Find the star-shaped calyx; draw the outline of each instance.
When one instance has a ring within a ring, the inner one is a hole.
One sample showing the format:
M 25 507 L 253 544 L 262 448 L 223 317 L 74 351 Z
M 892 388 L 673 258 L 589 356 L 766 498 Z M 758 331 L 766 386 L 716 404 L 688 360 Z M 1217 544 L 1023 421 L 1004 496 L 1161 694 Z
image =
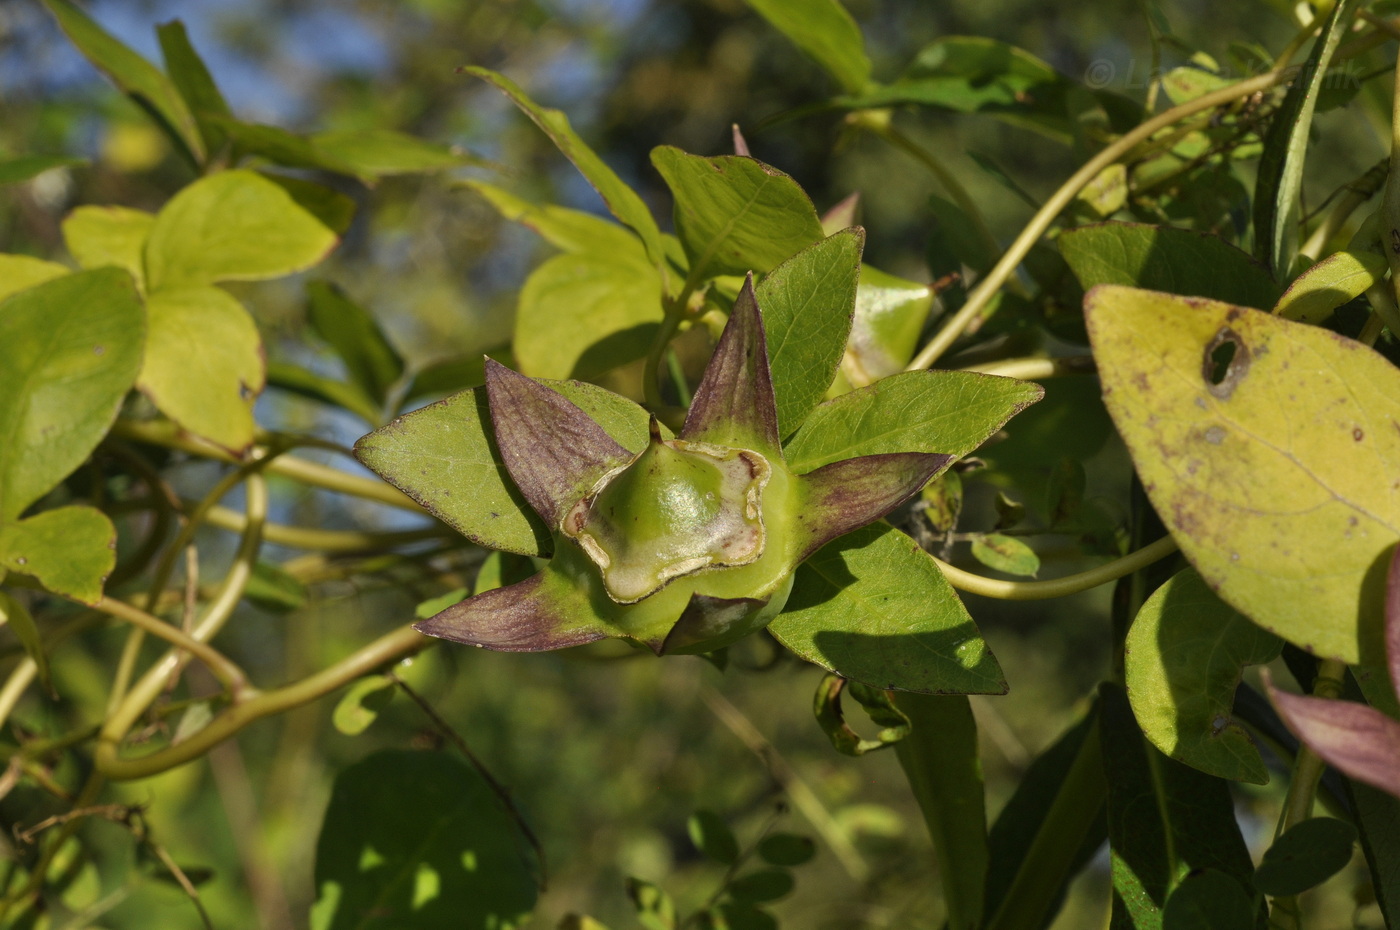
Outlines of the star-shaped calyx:
M 485 374 L 491 422 L 502 463 L 525 499 L 546 523 L 553 537 L 553 555 L 545 569 L 525 581 L 469 598 L 416 625 L 425 634 L 497 650 L 534 651 L 562 648 L 610 637 L 630 638 L 660 654 L 710 652 L 764 626 L 783 610 L 797 565 L 830 540 L 876 520 L 913 495 L 953 458 L 949 455 L 915 452 L 880 454 L 839 461 L 798 476 L 789 470 L 783 456 L 763 323 L 750 276 L 743 287 L 677 438 L 667 438 L 653 417 L 647 447 L 634 456 L 582 410 L 554 390 L 488 359 Z

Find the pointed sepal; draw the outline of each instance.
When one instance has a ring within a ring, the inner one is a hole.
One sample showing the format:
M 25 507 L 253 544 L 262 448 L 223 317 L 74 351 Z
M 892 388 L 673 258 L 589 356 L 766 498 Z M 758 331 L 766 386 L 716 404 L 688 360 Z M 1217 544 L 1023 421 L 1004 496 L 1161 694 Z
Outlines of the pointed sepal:
M 1265 683 L 1270 697 L 1283 720 L 1294 733 L 1322 759 L 1350 778 L 1366 783 L 1400 799 L 1400 722 L 1369 706 L 1345 700 L 1335 700 L 1289 694 L 1274 688 L 1265 671 Z
M 551 567 L 516 584 L 486 591 L 462 601 L 413 626 L 420 633 L 461 643 L 505 652 L 533 652 L 555 650 L 592 642 L 618 634 L 594 614 L 584 593 L 578 590 L 566 576 Z
M 681 616 L 662 642 L 652 646 L 658 655 L 675 654 L 688 654 L 692 651 L 712 651 L 747 634 L 754 618 L 769 602 L 769 598 L 726 598 L 694 594 Z
M 795 528 L 799 536 L 796 549 L 798 562 L 802 561 L 831 540 L 877 520 L 913 496 L 935 475 L 953 461 L 954 455 L 909 452 L 870 455 L 834 462 L 798 478 L 803 504 L 796 518 Z
M 568 509 L 588 493 L 606 473 L 629 462 L 634 457 L 585 412 L 558 393 L 488 358 L 485 364 L 485 378 L 495 439 L 504 465 L 529 504 L 555 532 Z
M 752 449 L 772 458 L 780 456 L 778 420 L 763 323 L 750 274 L 747 278 L 696 392 L 679 439 Z

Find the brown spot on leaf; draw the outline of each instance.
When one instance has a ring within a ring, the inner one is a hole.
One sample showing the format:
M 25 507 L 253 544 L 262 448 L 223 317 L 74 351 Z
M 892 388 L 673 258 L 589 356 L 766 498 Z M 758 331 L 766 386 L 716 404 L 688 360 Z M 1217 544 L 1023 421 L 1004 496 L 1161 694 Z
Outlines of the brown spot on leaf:
M 1352 432 L 1353 439 L 1356 441 L 1361 441 L 1364 437 L 1364 431 L 1359 427 L 1355 427 Z

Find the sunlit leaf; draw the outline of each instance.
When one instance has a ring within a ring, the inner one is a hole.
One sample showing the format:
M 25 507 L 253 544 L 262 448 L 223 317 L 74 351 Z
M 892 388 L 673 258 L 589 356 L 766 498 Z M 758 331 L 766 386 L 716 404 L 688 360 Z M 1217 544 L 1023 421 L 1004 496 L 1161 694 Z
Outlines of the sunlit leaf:
M 353 167 L 358 176 L 376 178 L 394 175 L 431 172 L 473 163 L 473 159 L 453 148 L 390 129 L 366 129 L 360 130 L 331 131 L 314 134 L 309 140 L 316 148 Z
M 73 257 L 83 269 L 115 265 L 129 272 L 140 287 L 144 288 L 144 273 L 143 250 L 155 218 L 148 212 L 117 206 L 83 206 L 72 211 L 63 221 L 62 230 L 66 246 Z
M 999 666 L 960 600 L 932 559 L 904 534 L 886 524 L 876 523 L 848 534 L 827 545 L 801 565 L 785 610 L 767 628 L 783 645 L 803 659 L 848 678 L 879 688 L 936 693 L 1003 693 L 1007 687 Z
M 1400 535 L 1400 502 L 1392 494 L 1400 451 L 1400 371 L 1369 348 L 1328 331 L 1227 304 L 1117 287 L 1100 287 L 1086 298 L 1086 314 L 1108 409 L 1125 440 L 1149 498 L 1202 578 L 1228 603 L 1259 624 L 1311 652 L 1352 663 L 1381 661 L 1381 618 L 1385 556 Z
M 895 375 L 817 406 L 784 451 L 792 470 L 802 473 L 836 461 L 863 455 L 904 451 L 937 452 L 961 456 L 974 450 L 1013 416 L 1043 396 L 1041 387 L 1033 383 L 983 374 L 942 370 L 923 370 Z
M 13 519 L 84 461 L 107 432 L 140 368 L 146 327 L 145 316 L 129 275 L 117 269 L 101 269 L 64 275 L 10 297 L 0 307 L 0 343 L 8 357 L 0 371 L 0 523 Z
M 383 675 L 372 675 L 357 680 L 337 703 L 332 715 L 332 722 L 337 731 L 348 736 L 355 736 L 365 731 L 391 702 L 396 692 L 397 682 L 394 678 Z
M 675 197 L 675 230 L 687 253 L 693 279 L 725 274 L 767 273 L 791 256 L 825 237 L 813 204 L 795 180 L 777 169 L 751 158 L 736 156 L 701 157 L 665 145 L 652 150 L 652 161 Z
M 537 898 L 534 863 L 518 828 L 479 773 L 445 753 L 386 749 L 338 773 L 316 848 L 315 879 L 318 897 L 310 918 L 314 930 L 506 930 L 523 925 Z
M 69 274 L 71 269 L 59 263 L 47 261 L 29 256 L 0 253 L 0 300 L 43 283 Z
M 1038 573 L 1040 566 L 1039 558 L 1031 547 L 1018 538 L 998 533 L 987 533 L 974 536 L 971 541 L 971 553 L 975 559 L 992 569 L 1014 575 L 1033 577 Z
M 145 263 L 150 290 L 180 285 L 200 285 L 222 280 L 250 280 L 277 277 L 315 265 L 337 244 L 337 236 L 316 217 L 295 202 L 285 188 L 250 170 L 224 171 L 195 181 L 175 195 L 159 212 L 146 244 Z
M 755 290 L 762 312 L 777 407 L 780 435 L 787 436 L 799 427 L 830 386 L 850 334 L 860 272 L 860 257 L 864 242 L 864 230 L 852 229 L 837 233 L 793 256 L 766 275 Z
M 1219 599 L 1191 568 L 1177 574 L 1150 597 L 1133 622 L 1126 643 L 1126 685 L 1133 709 L 1145 735 L 1165 754 L 1212 775 L 1264 785 L 1270 778 L 1251 736 L 1232 714 L 1235 693 L 1245 666 L 1266 663 L 1279 655 L 1283 641 L 1252 623 Z
M 480 180 L 473 179 L 462 182 L 464 186 L 480 194 L 505 218 L 525 226 L 535 232 L 550 244 L 566 252 L 610 253 L 618 250 L 635 251 L 639 241 L 626 227 L 590 213 L 550 204 L 535 204 L 518 197 L 503 189 Z
M 865 385 L 903 370 L 915 353 L 922 330 L 933 304 L 934 294 L 930 286 L 891 275 L 867 265 L 862 265 L 852 325 L 847 347 L 841 363 L 841 372 L 851 385 Z
M 1388 264 L 1386 257 L 1374 252 L 1358 249 L 1337 252 L 1311 266 L 1292 282 L 1273 308 L 1274 312 L 1287 319 L 1318 325 L 1328 319 L 1337 308 L 1360 295 L 1384 277 Z
M 253 123 L 215 114 L 206 114 L 205 119 L 228 137 L 237 158 L 253 156 L 280 167 L 320 170 L 357 178 L 368 185 L 374 181 L 373 176 L 362 174 L 356 165 L 320 148 L 305 137 L 276 126 Z
M 109 518 L 99 510 L 87 506 L 75 505 L 45 511 L 17 522 L 0 523 L 0 568 L 33 576 L 44 588 L 91 605 L 101 599 L 103 584 L 115 565 L 116 532 Z
M 861 91 L 870 80 L 871 64 L 864 50 L 863 40 L 859 27 L 839 0 L 746 0 L 749 5 L 830 73 L 844 91 L 854 93 Z
M 265 384 L 262 342 L 255 325 L 243 306 L 223 289 L 210 286 L 163 287 L 151 293 L 147 300 L 149 327 L 146 354 L 138 384 L 160 410 L 184 428 L 233 452 L 240 452 L 253 442 L 253 403 Z

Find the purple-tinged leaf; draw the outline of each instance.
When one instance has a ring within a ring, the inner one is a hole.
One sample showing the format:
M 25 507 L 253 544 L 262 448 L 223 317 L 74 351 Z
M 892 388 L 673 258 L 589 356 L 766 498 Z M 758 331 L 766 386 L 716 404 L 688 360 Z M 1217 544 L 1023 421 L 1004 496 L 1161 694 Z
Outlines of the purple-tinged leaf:
M 751 152 L 738 124 L 734 123 L 732 126 L 732 134 L 734 154 L 740 156 L 751 157 Z
M 563 574 L 547 569 L 523 581 L 506 587 L 492 589 L 457 603 L 435 615 L 413 625 L 420 633 L 461 643 L 505 652 L 533 652 L 560 649 L 591 642 L 616 634 L 594 616 L 586 599 Z
M 860 204 L 861 194 L 857 191 L 842 199 L 821 216 L 821 222 L 824 233 L 829 236 L 843 229 L 856 225 L 856 217 Z
M 1287 725 L 1322 759 L 1352 779 L 1366 783 L 1400 798 L 1400 723 L 1377 710 L 1358 703 L 1294 695 L 1279 691 L 1268 682 L 1269 694 Z
M 506 469 L 531 506 L 555 532 L 568 508 L 585 496 L 605 473 L 630 461 L 634 456 L 609 436 L 598 423 L 562 395 L 488 358 L 485 364 L 486 383 L 495 438 Z
M 774 458 L 780 458 L 778 422 L 763 322 L 754 292 L 752 275 L 748 275 L 728 322 L 696 392 L 680 436 L 683 440 L 708 442 L 718 445 L 749 448 Z
M 1387 579 L 1385 610 L 1385 642 L 1391 683 L 1396 695 L 1400 697 L 1400 545 L 1393 551 Z
M 914 495 L 935 475 L 953 461 L 954 455 L 908 452 L 871 455 L 834 462 L 798 478 L 803 501 L 795 529 L 799 535 L 798 560 L 802 561 L 826 543 L 844 534 L 877 520 Z
M 719 647 L 712 644 L 747 624 L 770 599 L 766 598 L 726 598 L 694 594 L 681 616 L 661 643 L 652 646 L 658 655 L 685 653 L 688 647 L 705 644 L 705 652 Z

